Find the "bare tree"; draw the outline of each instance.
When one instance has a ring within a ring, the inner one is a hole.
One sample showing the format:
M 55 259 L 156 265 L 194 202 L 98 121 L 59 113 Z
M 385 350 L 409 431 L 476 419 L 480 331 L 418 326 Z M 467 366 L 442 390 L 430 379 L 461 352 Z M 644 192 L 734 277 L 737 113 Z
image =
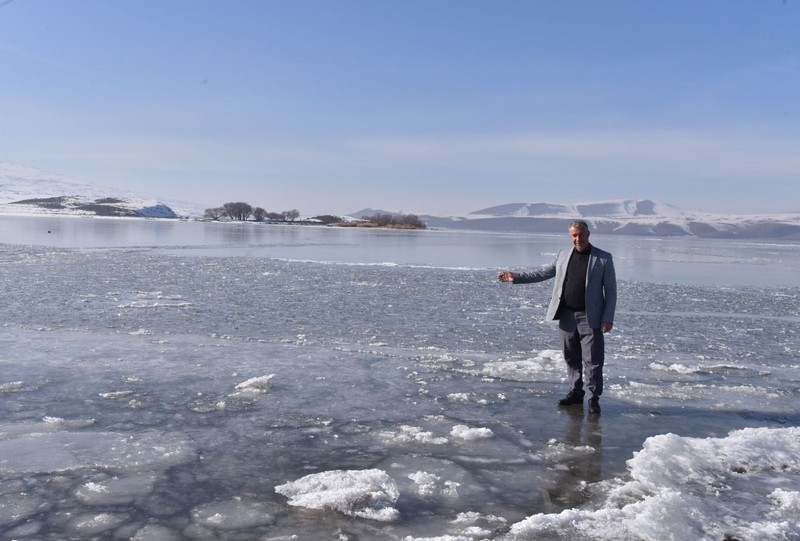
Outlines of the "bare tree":
M 252 206 L 244 202 L 230 202 L 223 205 L 225 212 L 232 220 L 245 221 L 248 219 L 253 212 Z
M 252 213 L 255 221 L 260 222 L 262 222 L 266 220 L 267 216 L 267 211 L 261 207 L 255 207 Z
M 417 216 L 413 214 L 409 214 L 407 215 L 403 215 L 399 217 L 401 224 L 417 228 L 423 229 L 427 228 L 426 224 Z
M 295 209 L 290 210 L 282 212 L 285 220 L 289 221 L 293 221 L 297 219 L 300 215 L 300 214 L 299 210 Z
M 222 207 L 217 207 L 213 208 L 209 208 L 205 209 L 204 214 L 204 218 L 216 221 L 218 220 L 226 214 L 226 210 Z
M 372 222 L 376 224 L 381 227 L 385 227 L 393 223 L 393 219 L 392 215 L 388 214 L 383 214 L 379 213 L 371 217 L 368 217 L 367 220 Z

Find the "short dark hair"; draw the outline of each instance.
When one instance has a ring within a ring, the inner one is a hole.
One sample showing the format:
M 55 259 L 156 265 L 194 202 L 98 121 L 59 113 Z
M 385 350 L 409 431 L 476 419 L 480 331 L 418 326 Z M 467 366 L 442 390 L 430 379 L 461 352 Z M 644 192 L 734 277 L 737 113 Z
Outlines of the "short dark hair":
M 588 223 L 584 220 L 574 220 L 569 224 L 569 229 L 575 228 L 580 229 L 587 231 L 589 231 L 589 227 Z

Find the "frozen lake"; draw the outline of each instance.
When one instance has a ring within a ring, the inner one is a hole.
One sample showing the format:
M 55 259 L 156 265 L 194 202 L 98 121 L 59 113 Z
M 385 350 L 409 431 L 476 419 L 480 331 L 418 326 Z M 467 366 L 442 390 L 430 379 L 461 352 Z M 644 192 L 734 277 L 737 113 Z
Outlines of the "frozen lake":
M 800 245 L 791 243 L 595 236 L 591 241 L 614 254 L 620 288 L 616 327 L 607 338 L 607 381 L 599 420 L 554 405 L 566 389 L 556 326 L 542 320 L 552 284 L 512 285 L 495 282 L 498 269 L 523 269 L 551 262 L 569 238 L 562 236 L 423 231 L 395 231 L 164 221 L 0 216 L 0 259 L 4 288 L 0 316 L 0 534 L 1 539 L 273 540 L 296 539 L 382 540 L 697 539 L 800 539 Z

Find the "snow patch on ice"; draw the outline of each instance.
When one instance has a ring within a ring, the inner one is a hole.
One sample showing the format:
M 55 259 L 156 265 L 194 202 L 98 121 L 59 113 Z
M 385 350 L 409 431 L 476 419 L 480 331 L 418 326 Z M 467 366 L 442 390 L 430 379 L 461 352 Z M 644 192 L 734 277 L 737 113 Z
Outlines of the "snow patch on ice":
M 416 491 L 421 497 L 429 497 L 441 495 L 448 497 L 458 497 L 457 489 L 461 484 L 453 481 L 442 480 L 440 476 L 427 472 L 419 471 L 408 475 L 408 478 L 415 483 Z
M 0 383 L 0 393 L 4 393 L 25 392 L 33 391 L 39 388 L 39 385 L 33 385 L 27 384 L 23 381 L 11 381 L 13 382 Z
M 379 432 L 378 436 L 389 443 L 402 444 L 415 443 L 419 443 L 435 445 L 442 445 L 447 444 L 449 440 L 446 437 L 436 436 L 433 432 L 427 431 L 419 427 L 406 425 L 401 425 L 398 431 L 391 431 L 387 430 Z
M 69 526 L 70 530 L 83 535 L 92 534 L 97 534 L 115 528 L 127 520 L 127 515 L 107 513 L 101 513 L 99 514 L 88 514 L 76 517 L 70 521 Z
M 486 363 L 482 371 L 483 375 L 514 381 L 528 382 L 539 381 L 545 376 L 560 375 L 564 368 L 563 354 L 557 350 L 542 350 L 533 358 L 522 360 L 496 361 Z
M 157 480 L 156 475 L 143 473 L 124 476 L 117 476 L 101 481 L 92 481 L 85 483 L 76 490 L 76 498 L 88 505 L 115 505 L 133 502 L 138 498 L 151 492 Z
M 240 497 L 236 497 L 230 500 L 210 503 L 199 506 L 192 510 L 191 516 L 195 522 L 207 528 L 226 530 L 240 530 L 274 523 L 274 517 L 271 513 L 271 508 L 268 504 Z

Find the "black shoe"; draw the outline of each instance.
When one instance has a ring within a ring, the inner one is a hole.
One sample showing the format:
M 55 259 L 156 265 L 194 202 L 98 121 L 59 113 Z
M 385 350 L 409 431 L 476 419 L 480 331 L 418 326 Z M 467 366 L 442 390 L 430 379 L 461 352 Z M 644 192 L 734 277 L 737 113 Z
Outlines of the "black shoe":
M 582 405 L 585 392 L 583 391 L 570 391 L 565 398 L 558 401 L 558 405 L 561 406 Z
M 599 397 L 594 397 L 589 400 L 589 415 L 598 415 L 601 413 L 601 409 L 599 405 Z

